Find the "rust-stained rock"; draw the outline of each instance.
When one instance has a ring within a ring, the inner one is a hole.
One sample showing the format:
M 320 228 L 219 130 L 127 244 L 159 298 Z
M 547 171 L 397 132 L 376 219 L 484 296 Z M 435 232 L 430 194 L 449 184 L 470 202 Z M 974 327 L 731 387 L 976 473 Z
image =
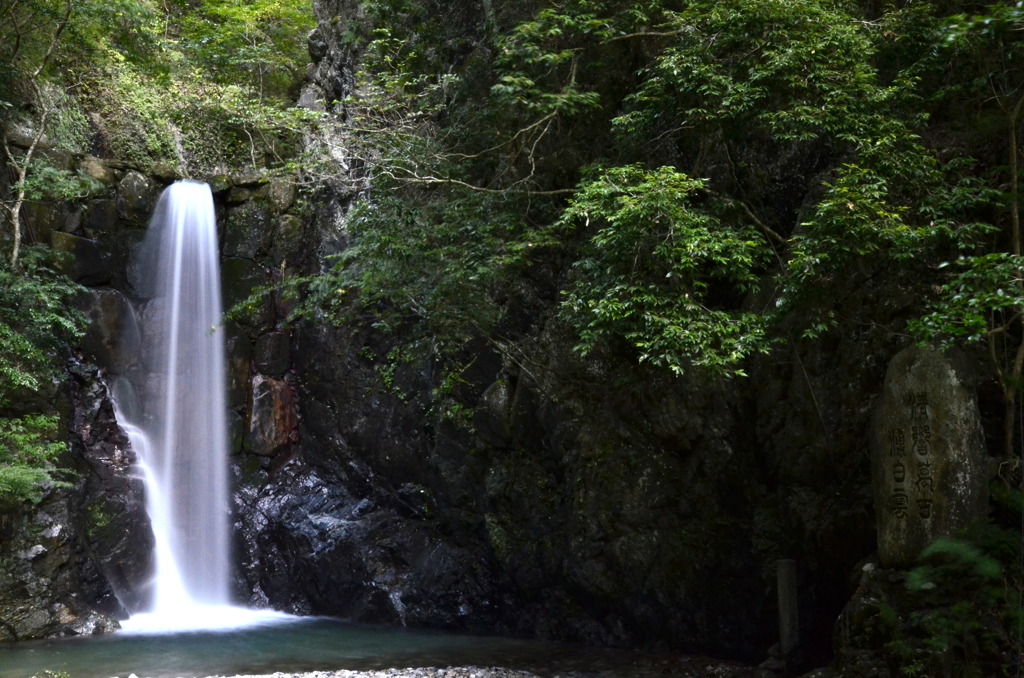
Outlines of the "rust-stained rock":
M 270 378 L 257 374 L 252 381 L 252 404 L 249 431 L 250 444 L 253 453 L 260 456 L 272 456 L 288 448 L 295 439 L 298 424 L 295 393 L 291 385 L 284 380 Z

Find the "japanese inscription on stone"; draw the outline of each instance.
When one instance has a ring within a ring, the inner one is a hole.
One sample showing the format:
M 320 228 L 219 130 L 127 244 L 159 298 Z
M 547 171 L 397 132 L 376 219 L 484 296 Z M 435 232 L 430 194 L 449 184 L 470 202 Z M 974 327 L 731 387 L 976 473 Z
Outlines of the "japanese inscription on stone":
M 891 362 L 872 428 L 872 456 L 879 552 L 883 564 L 889 566 L 907 566 L 931 540 L 962 527 L 979 512 L 986 482 L 981 471 L 984 465 L 984 450 L 977 407 L 972 391 L 966 387 L 947 359 L 936 350 L 915 348 L 899 353 Z
M 932 517 L 934 482 L 932 456 L 931 429 L 929 422 L 928 396 L 926 392 L 916 391 L 907 394 L 904 405 L 907 411 L 907 420 L 909 424 L 910 457 L 907 448 L 907 431 L 902 428 L 893 428 L 888 431 L 888 452 L 891 474 L 891 493 L 887 509 L 896 519 L 903 520 L 913 517 L 926 521 Z

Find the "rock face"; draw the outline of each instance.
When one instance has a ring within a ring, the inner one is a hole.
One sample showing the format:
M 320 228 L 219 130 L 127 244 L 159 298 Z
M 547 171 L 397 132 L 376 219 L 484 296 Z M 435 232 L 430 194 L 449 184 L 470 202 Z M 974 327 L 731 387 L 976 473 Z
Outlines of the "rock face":
M 253 602 L 300 614 L 327 614 L 370 622 L 437 626 L 440 622 L 455 627 L 458 620 L 474 619 L 470 625 L 480 628 L 494 627 L 495 614 L 484 601 L 495 588 L 487 567 L 473 551 L 454 546 L 427 521 L 410 519 L 413 507 L 396 508 L 378 488 L 371 470 L 356 462 L 330 473 L 293 461 L 277 472 L 263 488 L 244 490 L 237 495 L 238 531 L 247 547 L 243 588 L 251 592 Z
M 148 584 L 153 570 L 153 537 L 145 506 L 145 488 L 135 465 L 137 457 L 117 420 L 107 387 L 95 366 L 76 364 L 71 366 L 73 412 L 72 429 L 75 433 L 72 452 L 87 465 L 78 472 L 84 483 L 80 493 L 79 511 L 83 521 L 85 545 L 98 570 L 107 581 L 117 605 L 109 611 L 120 616 L 143 609 L 149 598 Z
M 909 566 L 928 543 L 941 536 L 952 535 L 983 514 L 987 502 L 988 464 L 977 401 L 969 380 L 939 350 L 911 347 L 894 356 L 890 363 L 871 432 L 873 480 L 879 557 L 884 567 Z
M 252 380 L 252 401 L 250 409 L 250 418 L 249 439 L 252 453 L 264 457 L 271 457 L 285 450 L 294 440 L 297 426 L 295 397 L 293 388 L 286 380 L 274 379 L 258 374 Z
M 71 367 L 71 447 L 67 456 L 73 467 L 71 488 L 51 489 L 34 511 L 0 518 L 0 641 L 109 632 L 119 627 L 115 620 L 143 603 L 153 541 L 143 506 L 142 487 L 130 472 L 133 456 L 116 421 L 107 391 L 96 367 L 76 362 Z
M 850 342 L 791 348 L 756 363 L 743 387 L 667 377 L 621 361 L 581 361 L 544 300 L 552 281 L 539 277 L 521 292 L 517 348 L 543 369 L 527 368 L 480 345 L 458 395 L 472 426 L 433 417 L 424 409 L 439 378 L 432 365 L 399 365 L 385 383 L 379 367 L 396 340 L 367 326 L 280 325 L 289 308 L 280 298 L 264 298 L 228 327 L 228 349 L 238 596 L 256 605 L 377 622 L 545 637 L 619 646 L 648 644 L 759 659 L 775 640 L 774 561 L 785 556 L 799 562 L 803 643 L 827 649 L 832 622 L 849 594 L 844 583 L 852 565 L 874 551 L 867 430 L 889 357 L 901 348 L 886 332 L 842 327 Z M 77 527 L 75 565 L 90 577 L 60 585 L 97 609 L 119 614 L 117 596 L 130 608 L 144 602 L 148 529 L 140 516 L 141 495 L 127 471 L 130 454 L 115 429 L 96 376 L 76 375 L 78 399 L 75 454 L 86 481 L 64 500 L 96 524 Z M 347 242 L 343 221 L 350 194 L 327 190 L 308 207 L 259 178 L 223 178 L 216 193 L 224 247 L 224 289 L 229 305 L 286 270 L 315 271 Z M 149 317 L 128 256 L 141 237 L 138 214 L 156 180 L 112 171 L 110 193 L 84 205 L 84 214 L 108 214 L 100 229 L 83 217 L 74 235 L 95 239 L 110 267 L 110 287 L 95 287 L 82 305 L 94 322 L 83 345 L 90 358 L 103 363 L 126 408 L 146 357 L 132 322 Z M 906 301 L 886 290 L 854 280 L 850 303 L 876 308 L 885 317 L 899 316 Z M 46 557 L 28 543 L 18 551 Z
M 558 289 L 554 273 L 541 271 L 521 283 L 509 310 L 511 351 L 502 356 L 482 343 L 473 349 L 460 379 L 461 422 L 434 416 L 427 407 L 442 379 L 435 364 L 382 365 L 397 340 L 362 322 L 339 328 L 310 323 L 284 328 L 290 301 L 272 296 L 252 300 L 250 312 L 227 324 L 238 597 L 255 605 L 368 621 L 572 640 L 609 645 L 650 645 L 760 659 L 777 639 L 774 562 L 782 557 L 797 560 L 802 641 L 811 661 L 827 658 L 833 622 L 848 598 L 850 570 L 876 549 L 873 506 L 882 506 L 879 548 L 887 562 L 906 562 L 927 537 L 957 527 L 982 501 L 970 479 L 979 477 L 979 436 L 970 378 L 933 355 L 910 351 L 886 366 L 904 346 L 897 330 L 917 299 L 866 271 L 851 279 L 836 307 L 873 323 L 844 323 L 815 344 L 792 343 L 751 364 L 750 379 L 735 385 L 661 375 L 623 359 L 582 360 L 552 310 Z M 147 526 L 139 516 L 140 491 L 126 471 L 132 457 L 112 422 L 98 375 L 83 367 L 73 374 L 76 392 L 74 455 L 83 477 L 72 493 L 54 493 L 32 518 L 48 538 L 0 544 L 18 565 L 1 590 L 35 591 L 26 603 L 4 598 L 3 609 L 49 610 L 19 623 L 20 634 L 60 633 L 57 587 L 110 614 L 145 599 Z M 297 199 L 291 183 L 257 176 L 212 178 L 221 231 L 223 284 L 227 307 L 286 273 L 314 273 L 348 244 L 344 218 L 353 194 L 342 184 Z M 130 394 L 144 354 L 130 347 L 132 311 L 148 312 L 131 257 L 162 178 L 109 167 L 91 157 L 85 170 L 107 184 L 107 194 L 87 200 L 77 221 L 57 210 L 52 230 L 95 243 L 108 274 L 82 276 L 98 286 L 83 304 L 95 323 L 83 347 Z M 363 4 L 348 0 L 315 0 L 320 25 L 309 38 L 312 84 L 303 94 L 303 106 L 325 107 L 353 92 L 353 46 L 344 36 L 359 33 Z M 68 249 L 84 258 L 77 270 L 91 270 L 95 252 L 73 239 Z M 905 461 L 898 473 L 890 455 L 902 434 Z M 885 502 L 872 502 L 872 457 L 877 478 Z M 910 483 L 934 490 L 911 497 Z M 874 412 L 874 452 L 867 454 Z
M 67 504 L 50 496 L 29 516 L 3 516 L 0 521 L 0 604 L 4 616 L 0 620 L 0 642 L 57 636 L 102 634 L 118 628 L 117 622 L 110 616 L 97 611 L 98 607 L 112 607 L 113 598 L 109 589 L 104 590 L 102 578 L 76 542 L 75 519 Z M 97 598 L 88 603 L 83 600 L 83 593 L 91 593 Z

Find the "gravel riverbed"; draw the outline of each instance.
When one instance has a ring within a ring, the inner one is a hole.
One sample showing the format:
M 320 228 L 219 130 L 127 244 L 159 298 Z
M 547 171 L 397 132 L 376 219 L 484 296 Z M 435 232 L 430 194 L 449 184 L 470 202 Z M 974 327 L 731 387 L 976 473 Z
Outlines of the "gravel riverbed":
M 654 663 L 643 666 L 624 667 L 595 671 L 566 671 L 537 673 L 499 667 L 468 666 L 439 668 L 433 667 L 392 669 L 365 671 L 342 670 L 334 671 L 319 671 L 304 673 L 276 673 L 264 675 L 210 676 L 206 678 L 737 678 L 757 675 L 757 670 L 749 666 L 700 657 L 689 657 L 684 660 Z

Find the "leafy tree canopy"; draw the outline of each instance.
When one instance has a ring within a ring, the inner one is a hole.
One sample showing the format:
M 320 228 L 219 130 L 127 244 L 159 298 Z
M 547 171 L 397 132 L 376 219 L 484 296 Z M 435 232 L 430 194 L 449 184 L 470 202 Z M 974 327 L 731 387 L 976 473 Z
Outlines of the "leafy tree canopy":
M 709 373 L 742 374 L 748 356 L 766 350 L 779 335 L 773 329 L 791 309 L 800 308 L 806 333 L 827 331 L 835 299 L 851 272 L 895 265 L 934 266 L 950 255 L 988 247 L 1001 222 L 999 185 L 971 158 L 937 143 L 944 128 L 931 120 L 987 71 L 982 64 L 995 57 L 967 36 L 985 21 L 955 13 L 937 3 L 912 3 L 868 17 L 857 4 L 828 0 L 669 1 L 567 0 L 509 9 L 500 4 L 479 21 L 475 44 L 456 47 L 442 29 L 424 36 L 401 19 L 428 2 L 376 3 L 377 30 L 367 31 L 360 90 L 347 104 L 354 144 L 376 180 L 377 195 L 352 218 L 355 255 L 327 278 L 359 293 L 364 308 L 385 317 L 417 307 L 452 317 L 480 317 L 474 328 L 441 338 L 440 329 L 421 324 L 424 337 L 448 345 L 507 332 L 502 281 L 531 266 L 560 261 L 558 318 L 576 333 L 581 354 L 604 351 L 683 373 L 697 366 Z M 438 270 L 436 243 L 476 253 L 475 284 L 461 278 L 461 266 Z M 977 52 L 976 63 L 947 77 L 947 67 L 962 42 Z M 497 229 L 483 219 L 453 219 L 463 201 L 472 201 L 475 214 L 499 213 Z M 425 235 L 404 242 L 396 258 L 394 227 Z M 478 313 L 481 295 L 490 298 L 494 312 Z M 457 287 L 473 292 L 437 297 L 438 290 Z M 1013 27 L 1013 9 L 999 20 Z
M 0 191 L 0 250 L 4 254 L 0 270 L 0 504 L 39 500 L 42 486 L 56 482 L 53 461 L 63 448 L 57 418 L 48 413 L 48 395 L 63 366 L 68 344 L 80 336 L 85 321 L 71 303 L 79 288 L 56 272 L 50 255 L 40 246 L 22 246 L 22 209 L 32 201 L 77 200 L 97 189 L 94 181 L 53 161 L 54 151 L 107 153 L 131 163 L 169 162 L 194 175 L 237 167 L 283 166 L 296 151 L 298 136 L 309 116 L 288 106 L 295 85 L 303 76 L 305 35 L 313 24 L 307 0 L 261 0 L 256 2 L 121 0 L 10 0 L 0 4 L 0 155 L 5 171 Z M 104 124 L 95 125 L 86 114 L 99 115 Z

